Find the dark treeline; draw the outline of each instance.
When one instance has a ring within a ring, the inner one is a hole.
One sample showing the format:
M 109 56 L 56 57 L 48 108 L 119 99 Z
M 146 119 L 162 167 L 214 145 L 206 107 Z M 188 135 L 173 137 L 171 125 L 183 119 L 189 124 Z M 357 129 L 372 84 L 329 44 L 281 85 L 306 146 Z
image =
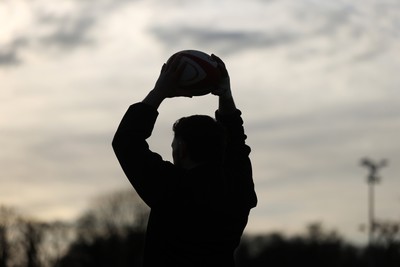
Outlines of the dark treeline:
M 130 267 L 141 266 L 144 241 L 145 227 L 148 214 L 148 210 L 132 191 L 124 191 L 102 196 L 95 200 L 90 208 L 73 223 L 60 222 L 46 223 L 36 221 L 20 215 L 13 209 L 5 207 L 0 207 L 0 267 L 100 267 Z M 400 266 L 400 222 L 379 222 L 375 228 L 375 239 L 374 246 L 357 246 L 347 241 L 334 230 L 327 230 L 321 223 L 313 223 L 307 226 L 304 233 L 294 236 L 286 236 L 281 233 L 271 233 L 243 236 L 241 244 L 236 253 L 237 267 L 277 266 L 282 267 L 290 266 L 359 267 L 389 267 Z
M 241 246 L 237 251 L 237 262 L 239 267 L 277 266 L 281 267 L 294 266 L 354 267 L 389 267 L 400 266 L 400 242 L 398 229 L 396 233 L 397 237 L 396 242 L 391 235 L 391 242 L 380 242 L 373 246 L 360 247 L 347 242 L 334 231 L 328 231 L 324 229 L 320 223 L 313 223 L 308 226 L 305 233 L 297 236 L 286 237 L 280 233 L 272 233 L 248 237 L 243 238 Z M 398 223 L 394 228 L 398 228 Z M 380 232 L 376 231 L 377 235 Z

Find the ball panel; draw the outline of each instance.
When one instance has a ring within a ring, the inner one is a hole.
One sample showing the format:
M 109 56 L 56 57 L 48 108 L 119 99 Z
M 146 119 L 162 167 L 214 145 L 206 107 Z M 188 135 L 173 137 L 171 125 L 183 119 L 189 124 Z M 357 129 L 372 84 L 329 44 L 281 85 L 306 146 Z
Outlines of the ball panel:
M 189 58 L 185 57 L 182 58 L 182 63 L 180 64 L 186 64 L 186 66 L 182 73 L 180 82 L 182 86 L 189 86 L 199 82 L 207 77 L 207 74 L 203 68 L 195 61 Z

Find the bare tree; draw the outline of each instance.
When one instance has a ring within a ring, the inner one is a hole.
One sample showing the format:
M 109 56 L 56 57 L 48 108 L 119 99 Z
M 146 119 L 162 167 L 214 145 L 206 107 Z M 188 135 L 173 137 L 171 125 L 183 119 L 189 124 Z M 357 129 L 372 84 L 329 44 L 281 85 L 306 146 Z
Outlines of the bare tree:
M 16 226 L 19 220 L 19 217 L 15 209 L 8 207 L 4 206 L 0 206 L 0 267 L 7 267 L 12 265 L 14 260 L 13 254 L 17 247 L 15 243 L 15 239 L 11 237 L 16 237 Z
M 99 196 L 93 200 L 89 208 L 78 220 L 76 224 L 76 240 L 72 243 L 64 257 L 62 257 L 57 266 L 65 267 L 76 266 L 98 267 L 107 266 L 121 267 L 128 266 L 141 266 L 144 246 L 144 227 L 146 226 L 149 209 L 133 190 L 122 190 Z
M 114 192 L 100 196 L 93 200 L 92 204 L 88 210 L 84 213 L 78 221 L 78 236 L 89 241 L 96 237 L 102 236 L 105 237 L 115 235 L 125 235 L 128 231 L 135 230 L 143 230 L 146 225 L 149 209 L 134 191 L 130 190 L 123 190 Z
M 56 266 L 57 261 L 66 253 L 67 249 L 75 237 L 74 230 L 70 224 L 58 222 L 50 223 L 41 222 L 20 214 L 15 209 L 8 207 L 0 206 L 0 267 L 45 267 Z
M 306 227 L 306 232 L 305 236 L 310 242 L 317 243 L 339 243 L 343 241 L 343 239 L 337 231 L 333 230 L 328 230 L 324 228 L 322 223 L 320 222 L 315 222 L 308 224 Z
M 400 222 L 385 220 L 387 221 L 379 220 L 376 224 L 376 230 L 375 228 L 376 236 L 376 243 L 380 245 L 385 247 L 398 246 L 400 250 Z
M 7 229 L 5 225 L 1 224 L 0 225 L 0 267 L 7 267 L 7 264 L 9 256 L 9 247 L 7 237 Z
M 24 232 L 25 238 L 24 243 L 26 259 L 26 267 L 40 267 L 41 265 L 39 257 L 39 253 L 40 247 L 42 243 L 44 234 L 44 224 L 31 221 L 24 221 Z
M 46 229 L 43 242 L 42 254 L 42 261 L 47 263 L 49 266 L 54 267 L 59 266 L 59 263 L 62 258 L 67 252 L 70 246 L 76 239 L 76 231 L 75 224 L 66 222 L 57 221 L 50 223 L 46 224 Z

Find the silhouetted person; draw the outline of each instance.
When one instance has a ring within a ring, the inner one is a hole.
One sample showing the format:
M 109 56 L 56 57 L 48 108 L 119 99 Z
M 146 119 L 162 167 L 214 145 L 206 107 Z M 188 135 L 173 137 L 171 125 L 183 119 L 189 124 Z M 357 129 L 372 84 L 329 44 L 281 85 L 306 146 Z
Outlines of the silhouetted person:
M 179 62 L 179 56 L 164 64 L 155 86 L 142 102 L 131 105 L 121 121 L 113 141 L 113 147 L 117 157 L 127 177 L 140 196 L 151 209 L 147 228 L 144 257 L 144 266 L 160 267 L 165 266 L 177 267 L 182 266 L 234 266 L 234 254 L 246 225 L 251 208 L 255 207 L 257 202 L 252 176 L 252 169 L 249 157 L 250 149 L 245 143 L 246 137 L 240 112 L 235 106 L 231 92 L 229 76 L 224 64 L 218 57 L 212 55 L 225 75 L 213 93 L 219 97 L 219 105 L 215 119 L 208 116 L 196 115 L 178 120 L 173 126 L 174 134 L 172 145 L 174 163 L 163 160 L 160 155 L 150 151 L 146 139 L 150 137 L 158 114 L 157 109 L 164 99 L 190 95 L 189 91 L 178 88 L 178 78 L 183 69 Z

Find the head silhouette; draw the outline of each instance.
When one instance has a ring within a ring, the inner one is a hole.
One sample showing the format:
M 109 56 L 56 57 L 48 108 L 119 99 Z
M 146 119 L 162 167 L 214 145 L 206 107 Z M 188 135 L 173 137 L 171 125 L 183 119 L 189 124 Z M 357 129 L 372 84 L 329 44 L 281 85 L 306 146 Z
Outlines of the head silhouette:
M 218 163 L 222 162 L 225 153 L 226 141 L 225 129 L 221 124 L 211 117 L 204 115 L 192 115 L 194 116 L 184 117 L 176 121 L 173 126 L 174 135 L 174 139 L 172 144 L 174 163 L 183 167 L 189 162 L 193 164 L 210 163 Z

